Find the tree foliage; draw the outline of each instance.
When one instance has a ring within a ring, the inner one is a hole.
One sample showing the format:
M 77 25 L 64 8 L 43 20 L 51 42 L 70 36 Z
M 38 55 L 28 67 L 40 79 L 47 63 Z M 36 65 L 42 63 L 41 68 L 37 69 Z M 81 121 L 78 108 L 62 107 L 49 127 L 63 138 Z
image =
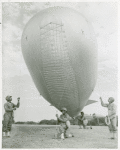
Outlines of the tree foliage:
M 51 119 L 52 120 L 48 120 L 44 119 L 44 120 L 39 121 L 41 122 L 26 121 L 28 122 L 19 122 L 21 121 L 17 122 L 13 122 L 16 124 L 26 124 L 41 125 L 57 125 L 58 124 L 57 120 Z M 105 117 L 100 117 L 98 118 L 99 122 L 99 125 L 95 118 L 88 119 L 88 126 L 91 126 L 89 125 L 94 126 L 99 126 L 97 125 L 102 126 L 106 126 L 105 121 Z M 75 119 L 70 120 L 71 125 L 79 125 L 79 123 L 78 119 L 75 118 Z M 117 117 L 117 127 L 118 125 L 118 115 Z

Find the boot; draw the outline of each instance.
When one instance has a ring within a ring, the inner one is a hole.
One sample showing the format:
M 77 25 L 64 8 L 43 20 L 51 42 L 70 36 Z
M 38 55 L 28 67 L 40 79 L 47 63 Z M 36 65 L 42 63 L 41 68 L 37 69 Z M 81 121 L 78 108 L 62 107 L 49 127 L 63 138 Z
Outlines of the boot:
M 116 139 L 116 133 L 113 133 L 113 139 Z
M 7 132 L 7 137 L 10 137 L 10 132 Z
M 5 131 L 4 133 L 3 131 L 3 137 L 7 136 L 6 135 Z
M 115 139 L 116 137 L 115 133 L 113 131 L 111 134 L 111 139 Z
M 113 134 L 110 130 L 109 134 L 109 138 L 112 139 L 113 138 Z

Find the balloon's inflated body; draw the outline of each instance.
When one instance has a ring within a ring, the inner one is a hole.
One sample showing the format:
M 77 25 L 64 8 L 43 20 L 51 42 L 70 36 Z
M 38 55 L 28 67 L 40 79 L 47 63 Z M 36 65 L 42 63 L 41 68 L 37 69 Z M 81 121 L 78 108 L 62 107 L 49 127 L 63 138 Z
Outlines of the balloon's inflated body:
M 95 86 L 96 81 L 97 77 L 97 51 L 96 40 L 91 24 L 78 12 L 69 8 L 59 7 L 55 7 L 53 8 L 49 8 L 44 10 L 40 12 L 31 19 L 27 24 L 24 30 L 22 37 L 22 50 L 24 58 L 33 80 L 38 90 L 43 97 L 54 106 L 59 110 L 63 107 L 66 107 L 70 116 L 75 116 L 83 109 L 87 102 Z

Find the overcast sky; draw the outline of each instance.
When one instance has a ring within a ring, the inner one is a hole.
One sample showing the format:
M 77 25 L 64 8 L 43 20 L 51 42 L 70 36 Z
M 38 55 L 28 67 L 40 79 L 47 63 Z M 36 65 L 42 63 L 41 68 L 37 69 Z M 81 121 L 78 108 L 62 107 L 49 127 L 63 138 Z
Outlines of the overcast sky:
M 21 50 L 21 38 L 22 32 L 25 26 L 29 19 L 33 17 L 39 11 L 52 6 L 67 6 L 73 8 L 77 10 L 87 18 L 93 25 L 97 40 L 98 46 L 98 78 L 97 83 L 95 89 L 90 98 L 99 101 L 95 104 L 93 104 L 86 107 L 82 110 L 86 113 L 89 114 L 97 113 L 95 114 L 107 115 L 107 109 L 101 107 L 99 100 L 99 94 L 106 103 L 108 98 L 109 97 L 114 96 L 117 105 L 117 43 L 117 32 L 118 28 L 117 21 L 118 14 L 117 9 L 117 3 L 105 3 L 101 2 L 92 3 L 94 2 L 84 3 L 85 2 L 79 3 L 56 3 L 3 3 L 2 8 L 3 8 L 2 17 L 3 39 L 2 37 L 3 43 L 3 77 L 3 104 L 6 102 L 4 98 L 8 95 L 13 95 L 13 102 L 16 103 L 17 101 L 17 97 L 20 96 L 21 98 L 21 104 L 20 108 L 16 110 L 15 115 L 15 121 L 39 121 L 43 119 L 55 119 L 56 109 L 49 104 L 45 99 L 41 97 L 34 84 L 29 73 L 23 58 Z M 4 108 L 3 111 L 4 114 Z

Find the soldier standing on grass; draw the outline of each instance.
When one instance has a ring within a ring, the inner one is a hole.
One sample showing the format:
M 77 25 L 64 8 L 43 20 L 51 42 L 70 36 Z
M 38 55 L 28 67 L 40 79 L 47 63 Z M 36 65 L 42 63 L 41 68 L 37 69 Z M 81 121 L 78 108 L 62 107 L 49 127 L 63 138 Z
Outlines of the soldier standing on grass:
M 19 108 L 20 104 L 19 100 L 20 102 L 20 98 L 19 97 L 17 98 L 18 102 L 17 105 L 16 105 L 11 102 L 12 100 L 12 96 L 9 96 L 9 94 L 6 98 L 7 101 L 4 105 L 5 112 L 4 116 L 3 125 L 3 136 L 6 137 L 4 136 L 10 137 L 10 134 L 11 130 L 14 117 L 14 112 L 13 111 L 17 109 L 15 108 Z
M 109 103 L 107 104 L 103 103 L 102 99 L 100 96 L 101 104 L 103 107 L 107 107 L 108 109 L 108 116 L 107 116 L 110 123 L 108 126 L 109 128 L 110 133 L 112 133 L 112 135 L 111 139 L 115 139 L 116 137 L 116 133 L 117 129 L 116 124 L 117 124 L 116 117 L 116 109 L 117 109 L 115 104 L 114 103 L 114 98 L 112 97 L 111 96 L 108 100 Z

